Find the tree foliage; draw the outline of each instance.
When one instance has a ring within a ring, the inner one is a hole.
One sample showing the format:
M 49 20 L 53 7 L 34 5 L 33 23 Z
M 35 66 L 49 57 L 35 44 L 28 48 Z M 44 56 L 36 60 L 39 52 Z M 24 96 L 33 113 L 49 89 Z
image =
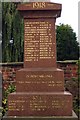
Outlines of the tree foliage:
M 10 3 L 6 2 L 3 2 L 2 5 L 2 58 L 3 62 L 14 62 L 23 61 L 23 43 L 24 45 L 23 38 L 24 34 L 23 29 L 23 21 L 20 16 L 20 15 L 17 10 L 17 4 L 19 3 L 8 2 Z M 78 42 L 76 41 L 77 37 L 76 39 L 76 34 L 71 27 L 72 26 L 61 24 L 59 27 L 58 25 L 56 31 L 57 47 L 57 60 L 61 60 L 78 59 L 78 51 L 79 47 L 78 46 Z
M 56 33 L 57 47 L 57 60 L 75 60 L 79 58 L 78 52 L 80 51 L 78 51 L 79 49 L 79 48 L 77 40 L 76 34 L 71 27 L 72 26 L 62 24 L 59 26 L 57 26 Z
M 23 55 L 23 21 L 20 17 L 20 14 L 19 16 L 17 9 L 16 11 L 17 5 L 17 3 L 8 3 L 6 2 L 2 4 L 2 9 L 3 7 L 2 12 L 2 47 L 3 53 L 2 51 L 3 62 L 11 62 L 16 61 L 20 61 L 24 58 L 22 57 Z

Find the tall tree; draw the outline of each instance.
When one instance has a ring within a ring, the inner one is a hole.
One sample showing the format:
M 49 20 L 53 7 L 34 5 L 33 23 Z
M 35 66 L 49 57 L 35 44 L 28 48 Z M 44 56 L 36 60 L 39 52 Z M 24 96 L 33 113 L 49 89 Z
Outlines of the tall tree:
M 78 56 L 79 50 L 78 52 L 79 48 L 77 40 L 76 34 L 71 27 L 72 26 L 61 24 L 58 26 L 57 27 L 56 32 L 57 46 L 57 60 L 75 60 L 79 58 L 79 54 Z
M 22 56 L 23 54 L 23 19 L 22 21 L 19 15 L 17 9 L 16 11 L 17 5 L 17 3 L 7 2 L 6 2 L 2 4 L 2 50 L 3 50 L 2 54 L 2 58 L 3 62 L 11 62 L 20 61 L 24 58 Z

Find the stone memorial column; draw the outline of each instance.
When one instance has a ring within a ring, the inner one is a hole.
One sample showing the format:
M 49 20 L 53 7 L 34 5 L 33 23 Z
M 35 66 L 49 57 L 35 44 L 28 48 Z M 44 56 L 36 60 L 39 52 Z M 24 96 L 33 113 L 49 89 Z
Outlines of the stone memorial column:
M 16 72 L 16 92 L 8 95 L 8 116 L 3 118 L 8 120 L 17 119 L 21 120 L 23 119 L 27 120 L 31 119 L 35 119 L 39 120 L 43 119 L 50 120 L 48 119 L 59 120 L 64 120 L 62 119 L 69 120 L 67 119 L 76 120 L 76 116 L 73 116 L 72 107 L 72 97 L 71 93 L 65 91 L 64 88 L 64 74 L 63 70 L 57 69 L 56 64 L 56 32 L 55 27 L 56 17 L 60 17 L 62 6 L 63 5 L 59 4 L 48 2 L 28 2 L 30 3 L 22 4 L 18 5 L 18 9 L 21 15 L 24 19 L 24 68 Z

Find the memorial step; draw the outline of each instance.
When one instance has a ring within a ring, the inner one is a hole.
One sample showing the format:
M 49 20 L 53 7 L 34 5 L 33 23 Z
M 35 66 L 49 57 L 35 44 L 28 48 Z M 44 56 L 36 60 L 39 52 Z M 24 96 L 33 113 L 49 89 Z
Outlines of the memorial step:
M 72 114 L 72 95 L 70 93 L 66 92 L 56 92 L 52 93 L 48 92 L 37 92 L 33 93 L 27 92 L 29 93 L 13 93 L 8 96 L 8 116 L 71 116 Z
M 54 92 L 52 91 L 57 92 L 64 92 L 64 72 L 62 70 L 54 68 L 44 68 L 46 69 L 42 68 L 30 68 L 32 69 L 28 68 L 29 69 L 25 68 L 27 69 L 22 69 L 16 72 L 16 92 Z
M 35 117 L 37 116 L 28 116 L 30 117 L 24 116 L 26 117 L 22 116 L 23 117 L 19 116 L 5 116 L 4 115 L 3 120 L 78 120 L 78 118 L 74 112 L 73 110 L 72 112 L 72 116 L 50 116 L 46 117 L 45 115 L 45 117 L 39 116 Z

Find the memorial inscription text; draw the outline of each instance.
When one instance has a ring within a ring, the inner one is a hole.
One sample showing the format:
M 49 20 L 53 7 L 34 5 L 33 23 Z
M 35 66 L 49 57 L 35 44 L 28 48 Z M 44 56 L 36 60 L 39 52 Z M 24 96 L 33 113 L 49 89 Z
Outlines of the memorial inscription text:
M 63 81 L 59 80 L 61 79 L 56 79 L 55 81 L 55 76 L 53 74 L 49 74 L 45 75 L 46 74 L 36 75 L 37 74 L 29 75 L 27 73 L 26 78 L 26 80 L 25 81 L 21 80 L 17 81 L 18 84 L 23 84 L 21 85 L 25 84 L 28 85 L 35 84 L 39 85 L 37 84 L 47 85 L 49 87 L 53 87 L 51 86 L 56 87 L 62 87 L 63 85 Z
M 45 8 L 46 7 L 46 3 L 44 2 L 34 2 L 33 4 L 33 8 Z
M 29 20 L 25 20 L 25 46 L 24 50 L 25 54 L 24 58 L 25 56 L 25 61 L 38 61 L 42 59 L 52 59 L 56 58 L 54 56 L 54 51 L 53 46 L 54 48 L 55 43 L 53 43 L 53 39 L 52 39 L 53 37 L 51 29 L 52 27 L 52 22 L 50 21 L 43 21 L 45 20 L 41 21 L 37 20 L 33 21 L 31 19 L 31 21 Z
M 28 100 L 27 102 L 27 97 L 19 97 L 15 100 L 13 100 L 9 101 L 9 111 L 15 111 L 15 108 L 17 112 L 18 111 L 25 111 L 26 107 L 26 104 L 30 109 L 32 111 L 42 111 L 46 110 L 46 108 L 50 109 L 48 108 L 57 109 L 61 109 L 65 110 L 65 108 L 69 107 L 67 105 L 69 104 L 69 100 L 67 99 L 63 99 L 63 101 L 60 97 L 54 96 L 56 97 L 51 97 L 52 99 L 49 104 L 49 101 L 48 103 L 47 97 L 46 95 L 46 99 L 43 95 L 43 97 L 39 96 L 35 95 L 37 96 L 33 96 L 28 99 Z M 16 109 L 16 104 L 17 104 L 17 108 Z M 24 105 L 22 105 L 23 102 Z

